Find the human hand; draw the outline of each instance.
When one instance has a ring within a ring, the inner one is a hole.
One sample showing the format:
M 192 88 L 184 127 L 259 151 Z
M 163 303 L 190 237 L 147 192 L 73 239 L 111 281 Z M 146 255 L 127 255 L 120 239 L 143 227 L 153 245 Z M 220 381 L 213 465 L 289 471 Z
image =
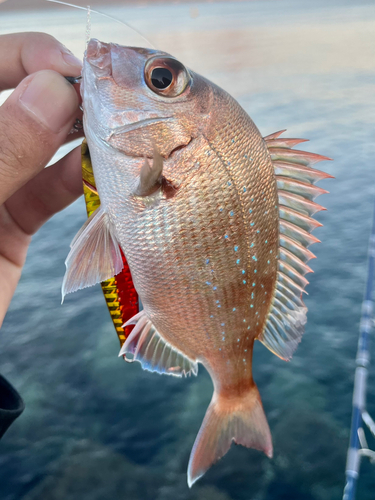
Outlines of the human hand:
M 41 33 L 20 33 L 0 36 L 0 91 L 16 88 L 0 109 L 0 327 L 19 280 L 31 237 L 50 217 L 74 201 L 82 192 L 82 186 L 79 147 L 49 168 L 43 169 L 57 150 L 65 142 L 78 136 L 68 136 L 76 118 L 80 116 L 78 92 L 62 76 L 80 76 L 81 64 L 63 45 L 48 35 Z

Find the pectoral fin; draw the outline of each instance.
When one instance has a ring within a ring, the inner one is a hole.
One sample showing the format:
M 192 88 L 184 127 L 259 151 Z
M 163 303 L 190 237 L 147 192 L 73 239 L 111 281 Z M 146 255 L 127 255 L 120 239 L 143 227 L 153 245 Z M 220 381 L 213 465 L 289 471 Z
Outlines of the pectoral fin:
M 71 249 L 65 262 L 66 270 L 62 287 L 62 299 L 67 294 L 93 285 L 99 282 L 102 282 L 118 274 L 123 269 L 123 261 L 121 255 L 121 251 L 108 216 L 101 206 L 90 216 L 72 241 L 71 245 Z
M 163 159 L 155 147 L 154 152 L 152 167 L 150 164 L 148 159 L 146 158 L 140 172 L 139 182 L 134 192 L 136 196 L 146 197 L 151 195 L 155 192 L 162 186 Z

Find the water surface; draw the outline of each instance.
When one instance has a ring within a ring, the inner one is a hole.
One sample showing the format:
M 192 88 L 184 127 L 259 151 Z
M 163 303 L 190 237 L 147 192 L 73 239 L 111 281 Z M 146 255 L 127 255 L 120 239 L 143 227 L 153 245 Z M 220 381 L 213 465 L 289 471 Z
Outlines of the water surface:
M 350 420 L 354 366 L 360 310 L 366 272 L 366 251 L 375 191 L 374 146 L 375 122 L 374 86 L 375 68 L 375 7 L 372 2 L 330 1 L 271 1 L 235 3 L 174 5 L 158 5 L 141 8 L 116 6 L 105 11 L 134 25 L 158 48 L 166 50 L 231 93 L 249 113 L 264 136 L 287 127 L 289 136 L 310 138 L 306 149 L 335 158 L 321 167 L 337 178 L 320 184 L 332 193 L 318 200 L 329 209 L 317 216 L 324 226 L 314 233 L 323 243 L 316 246 L 306 303 L 309 309 L 307 331 L 291 363 L 284 363 L 258 344 L 254 356 L 254 376 L 260 390 L 273 435 L 275 455 L 271 461 L 257 451 L 235 447 L 190 490 L 186 486 L 186 471 L 189 454 L 213 390 L 209 375 L 201 368 L 198 378 L 182 380 L 143 372 L 138 364 L 128 365 L 117 357 L 119 346 L 99 286 L 74 293 L 60 306 L 60 289 L 69 243 L 86 218 L 82 199 L 52 219 L 33 239 L 23 276 L 0 334 L 0 372 L 10 379 L 25 399 L 27 409 L 2 440 L 0 448 L 0 498 L 6 500 L 214 500 L 333 500 L 341 498 Z M 85 43 L 85 14 L 64 8 L 10 12 L 1 11 L 1 33 L 25 30 L 48 31 L 80 56 Z M 93 35 L 103 40 L 144 46 L 142 39 L 119 24 L 92 17 Z M 373 500 L 375 488 L 374 468 L 363 461 L 357 500 Z M 368 407 L 375 416 L 374 368 L 369 379 Z

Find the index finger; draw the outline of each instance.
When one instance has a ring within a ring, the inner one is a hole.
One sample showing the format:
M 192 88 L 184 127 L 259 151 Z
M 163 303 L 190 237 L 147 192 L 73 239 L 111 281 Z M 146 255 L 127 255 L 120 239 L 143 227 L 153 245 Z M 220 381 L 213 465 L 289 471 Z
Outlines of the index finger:
M 82 64 L 67 48 L 50 35 L 43 33 L 30 32 L 26 33 L 20 33 L 0 35 L 0 91 L 14 88 L 27 76 L 38 71 L 48 69 L 54 70 L 64 76 L 79 76 L 81 72 Z

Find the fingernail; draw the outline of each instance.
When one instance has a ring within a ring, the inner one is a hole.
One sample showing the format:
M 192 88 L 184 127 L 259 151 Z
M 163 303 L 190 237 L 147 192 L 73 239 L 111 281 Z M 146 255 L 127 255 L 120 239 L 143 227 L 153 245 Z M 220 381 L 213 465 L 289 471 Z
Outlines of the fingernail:
M 63 47 L 61 51 L 62 56 L 66 64 L 70 66 L 73 70 L 75 72 L 79 71 L 80 74 L 82 67 L 82 63 L 77 57 L 73 55 L 71 51 L 70 51 L 65 47 Z
M 62 76 L 55 72 L 50 70 L 47 70 L 39 72 L 32 76 L 31 80 L 26 88 L 20 96 L 19 101 L 28 114 L 41 123 L 51 131 L 57 133 L 72 120 L 78 108 L 78 100 L 77 95 L 73 87 Z

